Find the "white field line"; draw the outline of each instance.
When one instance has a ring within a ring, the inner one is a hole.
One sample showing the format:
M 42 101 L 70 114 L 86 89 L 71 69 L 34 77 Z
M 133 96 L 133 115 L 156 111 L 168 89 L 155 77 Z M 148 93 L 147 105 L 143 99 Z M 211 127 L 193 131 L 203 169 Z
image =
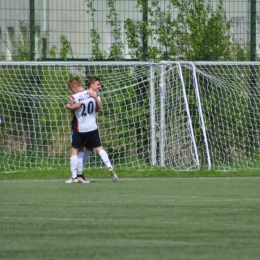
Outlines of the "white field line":
M 142 224 L 142 222 L 146 223 L 154 224 L 158 224 L 158 222 L 156 221 L 145 219 L 143 221 L 139 219 L 134 220 L 128 219 L 119 219 L 121 220 L 115 219 L 117 220 L 111 219 L 103 219 L 81 218 L 54 218 L 50 217 L 45 218 L 39 217 L 17 217 L 1 216 L 0 219 L 4 221 L 4 220 L 9 221 L 60 221 L 77 222 L 77 221 L 81 222 L 85 221 L 88 222 L 107 223 L 105 222 L 125 223 Z M 260 228 L 260 225 L 248 224 L 223 223 L 219 223 L 193 222 L 171 221 L 162 221 L 164 222 L 159 222 L 163 225 L 183 225 L 204 226 L 224 226 L 243 227 Z

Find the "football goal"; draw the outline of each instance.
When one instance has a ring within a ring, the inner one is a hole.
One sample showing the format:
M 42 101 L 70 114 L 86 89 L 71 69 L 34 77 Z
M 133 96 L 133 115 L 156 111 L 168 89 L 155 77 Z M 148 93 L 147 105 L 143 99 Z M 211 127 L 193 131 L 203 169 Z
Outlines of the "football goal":
M 260 168 L 259 132 L 260 122 L 260 63 L 252 62 L 146 62 L 45 62 L 0 62 L 0 123 L 0 142 L 1 170 L 8 171 L 30 168 L 43 168 L 55 166 L 69 166 L 70 142 L 72 114 L 64 108 L 71 94 L 66 88 L 68 80 L 72 77 L 79 77 L 85 87 L 89 77 L 95 75 L 101 78 L 101 89 L 99 94 L 104 108 L 98 115 L 98 123 L 102 144 L 107 151 L 114 166 L 118 168 L 132 168 L 141 169 L 152 167 L 165 167 L 175 170 L 194 170 L 198 169 L 233 170 L 255 168 Z M 105 167 L 98 154 L 93 153 L 86 167 Z

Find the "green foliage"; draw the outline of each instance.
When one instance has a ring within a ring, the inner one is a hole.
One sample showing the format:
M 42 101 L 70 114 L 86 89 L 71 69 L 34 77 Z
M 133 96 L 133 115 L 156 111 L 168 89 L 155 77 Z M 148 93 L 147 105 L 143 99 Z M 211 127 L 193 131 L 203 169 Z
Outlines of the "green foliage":
M 24 21 L 20 21 L 19 24 L 19 32 L 17 36 L 11 39 L 8 34 L 4 34 L 4 38 L 3 40 L 6 47 L 10 52 L 12 56 L 12 60 L 15 61 L 26 61 L 30 60 L 30 27 L 28 23 Z M 44 38 L 46 38 L 49 34 L 49 30 L 47 30 L 47 31 L 41 34 L 39 38 L 35 43 L 35 53 L 39 52 L 43 39 Z
M 97 11 L 94 7 L 94 0 L 85 0 L 86 5 L 87 9 L 87 13 L 90 15 L 90 19 L 92 23 L 92 28 L 90 31 L 90 35 L 92 47 L 92 58 L 95 59 L 104 59 L 108 58 L 109 59 L 122 60 L 123 58 L 123 48 L 124 46 L 121 39 L 121 29 L 120 24 L 118 20 L 118 13 L 116 12 L 114 0 L 110 0 L 106 3 L 109 9 L 109 13 L 107 16 L 108 20 L 109 18 L 110 25 L 112 29 L 112 41 L 111 46 L 109 49 L 109 54 L 105 55 L 100 49 L 101 38 L 98 32 L 98 30 L 95 24 L 95 20 L 94 18 L 95 14 Z
M 186 1 L 172 1 L 174 7 L 179 8 L 178 17 L 178 22 L 181 26 L 178 26 L 178 33 L 182 35 L 182 37 L 178 37 L 177 41 L 179 50 L 184 56 L 186 60 L 190 60 L 197 61 L 201 60 L 205 61 L 212 60 L 227 60 L 231 58 L 229 47 L 231 43 L 228 31 L 230 27 L 230 23 L 225 21 L 226 19 L 223 7 L 223 1 L 220 0 L 216 10 L 213 10 L 211 5 L 204 0 L 195 1 L 190 0 Z
M 210 2 L 206 0 L 193 1 L 193 0 L 184 1 L 176 0 L 171 0 L 165 11 L 160 6 L 160 0 L 154 0 L 150 1 L 144 0 L 137 0 L 136 8 L 145 17 L 149 16 L 149 19 L 144 19 L 140 22 L 135 22 L 128 17 L 124 22 L 126 40 L 131 58 L 142 60 L 150 60 L 154 61 L 165 60 L 188 60 L 197 61 L 202 60 L 206 61 L 213 60 L 247 60 L 249 57 L 249 50 L 240 46 L 241 45 L 229 36 L 230 22 L 226 20 L 226 16 L 223 6 L 223 1 L 219 0 L 215 11 Z M 121 45 L 119 28 L 115 28 L 113 32 L 115 43 L 110 50 L 108 57 L 117 59 L 120 58 L 122 45 Z M 111 25 L 116 26 L 118 16 L 115 9 L 114 0 L 110 0 L 108 4 L 110 11 L 108 18 L 111 19 Z M 93 0 L 88 0 L 92 5 L 88 4 L 88 8 L 93 9 Z M 96 30 L 91 39 L 98 39 Z M 177 12 L 177 18 L 173 17 L 172 9 Z
M 6 54 L 5 54 L 1 52 L 0 53 L 0 61 L 5 61 L 6 59 Z
M 153 32 L 149 27 L 145 17 L 145 19 L 141 22 L 135 22 L 131 19 L 127 19 L 125 22 L 124 27 L 126 31 L 126 39 L 131 57 L 131 58 L 143 60 L 149 60 L 151 55 L 153 57 L 157 50 L 155 50 L 151 45 L 151 48 L 148 44 L 149 38 L 152 36 Z M 148 1 L 146 0 L 138 0 L 136 8 L 138 9 L 139 7 L 139 12 L 144 13 L 146 13 L 146 11 L 148 7 Z M 150 55 L 148 53 L 149 51 Z
M 71 45 L 69 41 L 68 41 L 66 36 L 65 35 L 61 35 L 60 37 L 61 47 L 60 54 L 60 58 L 64 59 L 68 58 L 68 55 L 70 55 L 70 58 L 73 58 L 73 53 Z
M 156 0 L 157 1 L 152 1 L 151 7 L 149 9 L 149 14 L 151 18 L 148 25 L 151 29 L 150 35 L 152 36 L 151 41 L 153 44 L 153 52 L 149 51 L 148 57 L 153 60 L 169 60 L 177 55 L 177 48 L 175 40 L 177 36 L 177 32 L 176 28 L 177 24 L 175 20 L 173 19 L 172 14 L 172 9 L 171 5 L 166 6 L 167 12 L 161 10 L 160 5 L 160 1 Z M 151 46 L 149 49 L 152 50 Z
M 124 26 L 126 30 L 126 37 L 129 50 L 129 54 L 130 54 L 132 58 L 136 58 L 142 57 L 142 47 L 140 43 L 140 27 L 141 27 L 140 23 L 134 23 L 133 20 L 129 19 L 127 19 Z
M 12 56 L 12 60 L 15 61 L 29 61 L 30 59 L 30 28 L 28 23 L 24 21 L 20 21 L 19 26 L 19 31 L 18 35 L 14 38 L 11 39 L 7 33 L 4 36 L 4 43 L 6 47 L 10 52 Z M 73 58 L 73 51 L 70 43 L 67 39 L 65 35 L 61 35 L 60 38 L 61 48 L 60 53 L 60 57 L 63 59 L 69 58 L 67 57 Z M 39 51 L 44 37 L 45 39 L 49 34 L 49 30 L 47 30 L 47 31 L 40 35 L 40 37 L 36 43 L 35 42 L 35 47 L 36 53 Z M 57 46 L 52 46 L 50 50 L 50 55 L 53 59 L 57 57 Z M 7 58 L 3 56 L 4 57 L 0 60 L 4 60 Z
M 229 47 L 230 54 L 231 58 L 230 59 L 237 61 L 249 61 L 250 59 L 250 47 L 247 45 L 246 44 L 242 45 L 235 40 L 232 40 L 232 44 Z
M 52 58 L 56 58 L 57 56 L 57 46 L 53 45 L 50 50 L 50 54 Z
M 218 59 L 223 56 L 227 56 L 227 48 L 229 45 L 229 36 L 225 36 L 230 24 L 226 24 L 222 6 L 220 3 L 216 12 L 211 9 L 210 5 L 206 5 L 203 1 L 171 1 L 172 7 L 169 3 L 167 7 L 168 12 L 161 10 L 160 0 L 153 0 L 150 7 L 148 8 L 149 20 L 134 24 L 130 18 L 125 21 L 125 26 L 128 45 L 131 51 L 132 58 L 142 58 L 143 51 L 142 46 L 144 36 L 148 38 L 149 45 L 147 55 L 147 60 L 170 60 L 174 59 L 197 60 L 203 60 Z M 137 7 L 140 7 L 140 12 L 144 12 L 147 1 L 138 1 Z M 177 19 L 174 19 L 171 12 L 172 8 L 178 11 Z M 212 34 L 213 29 L 218 33 Z
M 110 20 L 110 24 L 112 28 L 112 44 L 110 48 L 110 52 L 108 56 L 108 58 L 111 58 L 117 60 L 122 60 L 123 58 L 123 52 L 122 50 L 124 45 L 123 44 L 121 40 L 121 29 L 120 25 L 118 21 L 118 13 L 116 13 L 115 5 L 114 0 L 109 0 L 107 4 L 109 9 L 109 15 L 106 17 Z
M 86 5 L 87 9 L 87 13 L 89 14 L 91 18 L 90 19 L 92 22 L 92 28 L 90 31 L 90 35 L 92 46 L 92 58 L 95 59 L 104 59 L 104 56 L 102 52 L 99 47 L 101 39 L 97 29 L 95 26 L 95 23 L 94 16 L 96 12 L 96 9 L 94 9 L 93 4 L 94 4 L 94 0 L 85 0 Z
M 104 59 L 105 57 L 101 51 L 99 47 L 99 45 L 101 40 L 100 39 L 100 35 L 98 33 L 96 28 L 92 28 L 90 32 L 92 47 L 92 56 L 93 54 L 92 58 L 95 59 Z
M 122 43 L 122 34 L 119 22 L 119 14 L 115 6 L 115 0 L 107 0 L 107 6 L 109 12 L 107 16 L 112 29 L 111 33 L 112 41 L 108 54 L 104 53 L 101 49 L 102 40 L 96 24 L 98 11 L 94 7 L 95 0 L 85 0 L 87 12 L 90 16 L 90 20 L 92 24 L 90 31 L 90 36 L 92 47 L 91 53 L 93 59 L 109 59 L 122 60 L 124 57 L 124 44 L 128 44 L 129 54 L 133 59 L 154 61 L 165 60 L 187 60 L 196 61 L 203 60 L 207 61 L 212 60 L 249 60 L 249 49 L 229 35 L 230 21 L 227 21 L 225 11 L 223 7 L 223 0 L 218 0 L 215 10 L 209 0 L 200 0 L 196 1 L 190 0 L 185 1 L 181 0 L 170 0 L 167 6 L 162 8 L 161 0 L 136 0 L 136 10 L 143 15 L 143 20 L 138 22 L 126 17 L 124 23 L 126 43 Z M 11 40 L 7 33 L 4 35 L 3 40 L 7 48 L 11 53 L 13 60 L 19 60 L 21 61 L 30 60 L 30 28 L 28 23 L 24 21 L 20 21 L 19 28 L 19 34 Z M 59 55 L 62 59 L 73 58 L 73 51 L 70 43 L 64 34 L 60 36 L 61 47 Z M 46 38 L 49 34 L 49 29 L 41 35 L 39 40 L 36 44 L 36 53 L 41 53 L 39 52 L 43 37 Z M 57 59 L 57 46 L 53 46 L 50 50 L 50 56 Z M 7 59 L 3 55 L 2 60 Z
M 60 52 L 60 58 L 63 59 L 69 58 L 73 58 L 73 51 L 71 45 L 72 44 L 68 41 L 66 36 L 65 35 L 61 35 L 60 38 L 61 47 Z M 56 57 L 57 59 L 57 46 L 55 45 L 53 45 L 50 50 L 50 56 L 55 59 Z
M 7 33 L 4 36 L 4 43 L 6 47 L 10 52 L 12 56 L 12 60 L 15 61 L 26 61 L 30 60 L 30 28 L 28 23 L 24 21 L 20 21 L 19 26 L 19 31 L 18 35 L 14 38 L 11 39 Z M 60 52 L 60 57 L 63 59 L 69 58 L 67 57 L 73 58 L 73 51 L 70 43 L 67 39 L 65 35 L 61 35 L 60 38 L 61 47 Z M 39 40 L 35 43 L 35 47 L 36 53 L 39 52 L 43 39 L 44 38 L 46 38 L 49 34 L 50 29 L 49 31 L 48 29 L 47 31 L 41 34 Z M 50 55 L 53 59 L 57 57 L 57 46 L 52 46 L 50 50 Z M 5 57 L 4 57 L 0 60 L 4 60 L 7 58 Z
M 4 42 L 6 47 L 10 52 L 13 58 L 13 60 L 19 60 L 23 61 L 30 60 L 30 35 L 29 26 L 26 22 L 22 21 L 19 24 L 19 32 L 20 32 L 17 38 L 18 39 L 12 38 L 10 38 L 8 34 L 4 34 Z

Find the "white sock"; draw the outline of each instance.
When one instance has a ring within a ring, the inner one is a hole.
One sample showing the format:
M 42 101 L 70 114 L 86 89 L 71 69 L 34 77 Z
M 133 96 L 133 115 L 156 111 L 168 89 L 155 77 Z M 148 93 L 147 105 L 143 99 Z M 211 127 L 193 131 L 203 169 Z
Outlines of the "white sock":
M 83 160 L 84 152 L 78 152 L 78 160 L 77 167 L 77 171 L 79 175 L 83 174 Z
M 76 178 L 77 176 L 77 171 L 78 161 L 78 157 L 76 154 L 75 156 L 71 156 L 70 159 L 70 167 L 72 175 L 72 178 Z
M 86 165 L 84 164 L 88 161 L 90 154 L 91 156 L 92 151 L 90 151 L 86 149 L 85 148 L 83 159 L 83 165 Z
M 108 168 L 113 168 L 108 157 L 108 155 L 105 150 L 101 150 L 99 153 L 99 154 L 101 158 Z

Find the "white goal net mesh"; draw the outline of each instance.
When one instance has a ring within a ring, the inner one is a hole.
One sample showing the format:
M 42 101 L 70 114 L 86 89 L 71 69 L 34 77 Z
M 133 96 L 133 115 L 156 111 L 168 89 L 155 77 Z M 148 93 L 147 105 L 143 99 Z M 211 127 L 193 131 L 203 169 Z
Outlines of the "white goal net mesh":
M 184 100 L 183 86 L 180 81 L 179 71 L 174 67 L 164 73 L 167 95 L 163 98 L 160 87 L 161 70 L 159 64 L 131 63 L 124 63 L 62 62 L 58 63 L 46 62 L 34 62 L 18 63 L 0 63 L 0 115 L 2 120 L 0 145 L 1 169 L 10 171 L 29 167 L 42 168 L 52 166 L 69 166 L 71 123 L 72 115 L 65 109 L 65 105 L 68 101 L 71 94 L 65 89 L 69 78 L 78 76 L 84 85 L 90 76 L 95 75 L 101 77 L 101 86 L 100 95 L 104 110 L 98 113 L 98 123 L 102 144 L 107 151 L 111 161 L 115 167 L 140 168 L 155 166 L 164 166 L 176 169 L 191 169 L 198 166 L 194 155 Z M 97 154 L 93 153 L 86 167 L 105 167 Z M 161 115 L 160 109 L 166 110 L 165 117 Z
M 225 170 L 258 169 L 260 164 L 260 63 L 202 62 L 188 63 L 180 62 L 143 63 L 133 62 L 0 62 L 0 115 L 1 119 L 0 130 L 0 169 L 6 171 L 29 168 L 69 167 L 71 124 L 72 114 L 64 108 L 71 94 L 65 89 L 69 78 L 78 76 L 85 85 L 90 76 L 96 75 L 101 78 L 101 86 L 100 95 L 104 110 L 98 113 L 98 122 L 102 144 L 107 151 L 113 165 L 118 168 L 128 168 L 143 169 L 153 167 L 166 167 L 176 170 L 210 169 Z M 105 167 L 97 153 L 93 153 L 85 167 Z
M 205 124 L 206 137 L 208 144 L 208 154 L 212 168 L 218 170 L 256 169 L 260 167 L 260 86 L 260 64 L 255 62 L 243 62 L 237 63 L 233 62 L 201 63 L 195 63 L 196 73 L 196 78 L 198 85 L 202 111 Z M 197 138 L 197 145 L 204 142 L 204 140 Z M 206 158 L 201 151 L 201 158 Z M 195 121 L 198 118 L 194 117 Z

